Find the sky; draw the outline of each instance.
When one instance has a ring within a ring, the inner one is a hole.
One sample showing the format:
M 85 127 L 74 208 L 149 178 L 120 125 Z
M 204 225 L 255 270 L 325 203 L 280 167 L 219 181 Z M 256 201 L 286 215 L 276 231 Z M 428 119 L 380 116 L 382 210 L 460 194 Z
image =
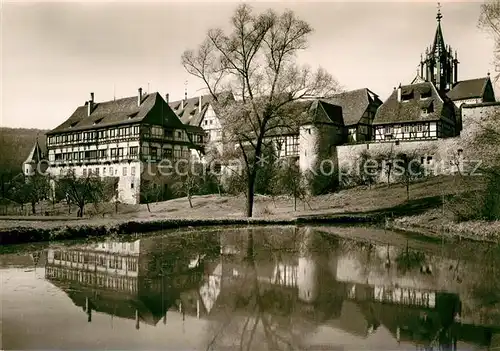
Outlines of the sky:
M 170 93 L 170 100 L 182 99 L 186 86 L 190 97 L 198 95 L 203 85 L 197 78 L 188 75 L 181 64 L 180 58 L 184 50 L 198 47 L 209 28 L 227 27 L 229 19 L 239 2 L 165 2 L 99 1 L 77 2 L 73 1 L 29 2 L 2 0 L 0 16 L 1 44 L 0 86 L 1 107 L 0 126 L 51 129 L 63 122 L 95 92 L 95 102 L 136 95 L 139 87 L 150 92 Z M 335 76 L 345 89 L 369 88 L 385 100 L 396 85 L 410 83 L 415 75 L 421 53 L 432 43 L 436 27 L 437 4 L 433 2 L 268 2 L 253 1 L 252 5 L 257 13 L 271 7 L 279 12 L 289 8 L 313 27 L 307 50 L 300 54 L 299 59 L 314 67 L 321 66 Z M 441 1 L 442 25 L 445 42 L 458 51 L 459 64 L 459 79 L 482 77 L 495 70 L 493 63 L 493 39 L 477 26 L 480 3 Z

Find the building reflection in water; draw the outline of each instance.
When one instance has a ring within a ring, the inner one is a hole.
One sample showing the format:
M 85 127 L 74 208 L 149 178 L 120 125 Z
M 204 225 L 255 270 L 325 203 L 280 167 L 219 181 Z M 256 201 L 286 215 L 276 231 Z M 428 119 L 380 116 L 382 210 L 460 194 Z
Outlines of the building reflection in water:
M 180 295 L 182 291 L 199 285 L 202 280 L 202 259 L 203 253 L 195 250 L 184 250 L 182 243 L 174 243 L 175 249 L 167 250 L 168 240 L 164 238 L 148 238 L 127 242 L 110 241 L 82 246 L 48 250 L 45 271 L 46 278 L 61 289 L 79 306 L 87 313 L 88 321 L 92 322 L 92 311 L 104 313 L 113 316 L 135 320 L 137 330 L 142 322 L 154 326 L 162 319 L 166 324 L 166 313 L 171 308 L 182 310 Z M 197 244 L 210 251 L 212 242 L 206 240 Z
M 361 244 L 331 236 L 309 228 L 285 228 L 278 231 L 247 229 L 227 231 L 208 237 L 205 232 L 190 241 L 177 241 L 167 238 L 149 238 L 128 242 L 108 242 L 64 249 L 50 249 L 47 255 L 46 278 L 66 292 L 71 299 L 87 313 L 88 322 L 92 321 L 92 311 L 135 320 L 137 329 L 142 322 L 154 326 L 162 319 L 166 323 L 168 309 L 175 309 L 184 316 L 209 319 L 226 326 L 224 319 L 252 315 L 255 320 L 260 318 L 270 324 L 269 329 L 278 334 L 276 340 L 311 334 L 320 326 L 334 328 L 365 339 L 384 329 L 395 341 L 427 348 L 454 350 L 460 341 L 480 345 L 490 345 L 495 330 L 461 322 L 462 303 L 458 294 L 439 287 L 439 280 L 450 273 L 441 268 L 452 266 L 453 262 L 445 259 L 418 255 L 411 256 L 408 250 L 372 244 Z M 298 347 L 307 347 L 299 343 L 309 339 L 300 337 Z

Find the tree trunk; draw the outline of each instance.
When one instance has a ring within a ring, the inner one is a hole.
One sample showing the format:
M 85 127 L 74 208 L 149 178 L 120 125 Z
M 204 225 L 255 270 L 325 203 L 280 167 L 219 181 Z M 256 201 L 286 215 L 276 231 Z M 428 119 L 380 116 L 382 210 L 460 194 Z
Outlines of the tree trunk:
M 148 212 L 151 212 L 149 204 L 149 202 L 146 203 L 146 204 Z
M 36 213 L 36 204 L 35 202 L 31 202 L 32 212 L 33 215 L 37 214 Z
M 193 207 L 191 196 L 189 192 L 188 192 L 187 196 L 190 207 L 190 208 L 194 208 Z
M 79 205 L 79 209 L 77 215 L 77 217 L 83 217 L 84 211 L 84 203 L 83 205 Z
M 248 181 L 247 186 L 248 184 L 247 191 L 247 203 L 246 205 L 247 217 L 252 217 L 253 213 L 254 197 L 254 189 L 255 185 L 256 171 L 254 166 L 254 170 L 249 174 Z
M 294 211 L 297 211 L 297 195 L 298 194 L 294 193 Z
M 410 193 L 409 191 L 410 183 L 411 182 L 407 181 L 406 186 L 407 197 L 407 201 L 410 201 Z

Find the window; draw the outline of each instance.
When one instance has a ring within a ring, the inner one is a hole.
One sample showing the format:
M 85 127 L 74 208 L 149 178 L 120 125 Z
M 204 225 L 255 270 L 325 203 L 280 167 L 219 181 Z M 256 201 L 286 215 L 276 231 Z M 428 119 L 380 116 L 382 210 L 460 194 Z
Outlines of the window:
M 107 150 L 98 150 L 98 158 L 102 159 L 107 157 Z
M 401 98 L 402 101 L 408 101 L 413 99 L 414 95 L 413 91 L 411 90 L 412 91 L 404 92 L 402 93 Z
M 123 167 L 122 171 L 122 175 L 125 176 L 127 176 L 127 167 Z
M 103 167 L 103 176 L 106 176 L 106 172 L 107 168 L 105 167 Z
M 418 124 L 416 127 L 416 131 L 418 132 L 422 132 L 423 128 L 422 124 Z
M 181 150 L 179 149 L 174 149 L 173 152 L 173 157 L 177 159 L 181 158 Z
M 164 129 L 164 132 L 165 138 L 172 139 L 173 139 L 173 131 L 168 129 Z
M 177 137 L 180 141 L 182 138 L 182 132 L 178 131 L 177 133 Z
M 118 151 L 118 149 L 117 148 L 113 148 L 112 150 L 111 148 L 111 156 L 112 158 L 117 157 Z
M 100 172 L 99 168 L 97 168 L 95 169 L 95 173 L 98 177 L 100 173 Z
M 384 128 L 385 134 L 392 134 L 393 132 L 393 127 L 391 126 L 387 126 Z
M 158 126 L 153 126 L 151 129 L 151 131 L 152 137 L 157 138 L 162 138 L 163 136 L 163 128 L 162 128 Z
M 205 120 L 204 123 L 206 125 L 208 125 L 208 120 Z
M 426 91 L 423 91 L 421 94 L 421 99 L 423 99 L 430 98 L 432 94 L 431 95 L 431 91 L 430 89 Z
M 409 133 L 411 129 L 410 125 L 404 125 L 403 128 L 403 132 L 405 133 Z
M 129 155 L 132 157 L 136 157 L 138 153 L 138 147 L 136 146 L 132 147 L 130 147 L 129 150 Z
M 73 160 L 76 161 L 78 160 L 79 153 L 78 152 L 74 152 L 73 155 Z
M 133 166 L 131 168 L 131 175 L 134 176 L 135 176 L 135 172 L 136 168 L 137 167 Z
M 164 149 L 163 154 L 163 158 L 167 159 L 171 159 L 173 155 L 173 153 L 172 149 L 168 148 L 166 149 Z
M 113 176 L 114 172 L 113 174 L 113 167 L 110 167 L 109 170 L 110 176 Z
M 158 152 L 156 151 L 158 151 L 157 147 L 151 147 L 151 156 L 154 160 L 155 159 L 158 157 Z
M 134 184 L 135 183 L 131 182 L 131 189 L 134 189 Z
M 134 126 L 133 129 L 133 134 L 135 135 L 139 135 L 140 130 L 139 126 Z

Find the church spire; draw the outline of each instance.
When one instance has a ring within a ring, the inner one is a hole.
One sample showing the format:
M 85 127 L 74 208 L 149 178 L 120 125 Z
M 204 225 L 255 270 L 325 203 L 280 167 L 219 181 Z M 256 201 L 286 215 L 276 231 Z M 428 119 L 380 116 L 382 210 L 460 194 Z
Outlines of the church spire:
M 422 65 L 421 72 L 425 74 L 426 81 L 432 82 L 441 93 L 445 93 L 452 87 L 453 83 L 457 81 L 456 66 L 451 47 L 445 44 L 443 33 L 441 26 L 441 21 L 443 17 L 441 11 L 441 4 L 438 2 L 437 9 L 437 16 L 436 14 L 437 25 L 433 42 L 431 46 L 426 49 L 425 57 Z
M 433 44 L 432 49 L 433 52 L 440 51 L 445 51 L 445 44 L 443 35 L 441 27 L 441 20 L 443 16 L 442 17 L 441 10 L 441 6 L 439 2 L 438 5 L 438 11 L 436 16 L 437 22 L 437 26 Z

